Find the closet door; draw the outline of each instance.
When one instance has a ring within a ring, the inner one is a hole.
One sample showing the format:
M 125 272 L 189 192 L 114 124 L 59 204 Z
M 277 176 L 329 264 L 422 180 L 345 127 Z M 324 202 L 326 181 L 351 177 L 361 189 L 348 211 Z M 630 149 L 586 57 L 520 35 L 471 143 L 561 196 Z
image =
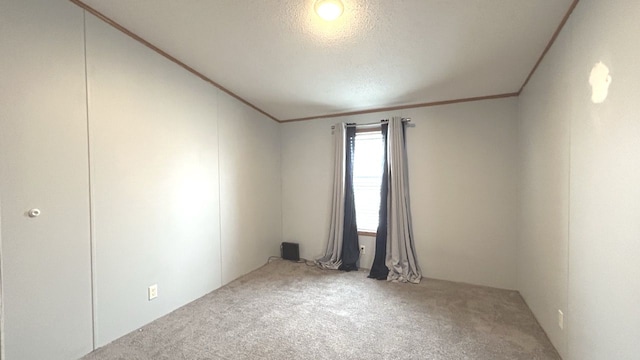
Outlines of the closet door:
M 84 51 L 83 11 L 68 1 L 58 0 L 2 0 L 0 4 L 0 136 L 0 226 L 2 253 L 2 280 L 4 315 L 4 347 L 6 360 L 55 359 L 75 359 L 92 350 L 91 269 L 89 186 Z

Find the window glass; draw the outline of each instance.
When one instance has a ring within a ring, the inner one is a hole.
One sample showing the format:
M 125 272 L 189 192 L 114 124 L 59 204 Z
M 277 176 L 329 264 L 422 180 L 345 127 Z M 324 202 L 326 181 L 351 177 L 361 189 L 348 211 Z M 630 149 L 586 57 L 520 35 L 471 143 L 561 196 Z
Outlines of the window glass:
M 365 232 L 377 232 L 380 200 L 380 190 L 383 167 L 384 145 L 381 130 L 362 132 L 357 133 L 355 138 L 354 167 L 354 191 L 358 231 Z

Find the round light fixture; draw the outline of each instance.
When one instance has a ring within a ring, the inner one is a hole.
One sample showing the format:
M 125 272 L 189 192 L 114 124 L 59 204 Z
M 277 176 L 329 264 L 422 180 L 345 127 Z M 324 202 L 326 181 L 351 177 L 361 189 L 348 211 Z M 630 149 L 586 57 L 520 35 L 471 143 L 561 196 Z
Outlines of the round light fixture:
M 344 7 L 340 0 L 317 0 L 314 6 L 316 13 L 323 19 L 327 21 L 332 21 L 336 19 L 343 13 Z

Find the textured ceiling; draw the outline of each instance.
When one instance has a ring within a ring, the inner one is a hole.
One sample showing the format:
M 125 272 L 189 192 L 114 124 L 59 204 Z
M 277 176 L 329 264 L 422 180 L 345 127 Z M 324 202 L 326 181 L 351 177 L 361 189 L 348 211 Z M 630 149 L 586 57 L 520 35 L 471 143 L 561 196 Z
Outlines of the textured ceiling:
M 534 66 L 571 4 L 570 0 L 344 0 L 344 15 L 334 22 L 324 22 L 313 13 L 313 0 L 84 0 L 83 2 L 275 118 L 284 120 L 380 108 L 517 92 Z

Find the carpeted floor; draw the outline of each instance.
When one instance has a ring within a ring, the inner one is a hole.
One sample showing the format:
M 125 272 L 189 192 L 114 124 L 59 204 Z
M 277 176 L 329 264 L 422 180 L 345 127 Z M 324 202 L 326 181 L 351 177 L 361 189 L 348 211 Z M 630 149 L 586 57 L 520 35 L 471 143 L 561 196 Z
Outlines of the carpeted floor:
M 360 359 L 527 359 L 561 359 L 517 292 L 443 281 L 424 279 L 417 285 L 393 283 L 368 279 L 366 271 L 352 272 L 325 271 L 299 263 L 277 260 L 147 325 L 140 331 L 135 331 L 87 355 L 84 360 L 113 359 Z

